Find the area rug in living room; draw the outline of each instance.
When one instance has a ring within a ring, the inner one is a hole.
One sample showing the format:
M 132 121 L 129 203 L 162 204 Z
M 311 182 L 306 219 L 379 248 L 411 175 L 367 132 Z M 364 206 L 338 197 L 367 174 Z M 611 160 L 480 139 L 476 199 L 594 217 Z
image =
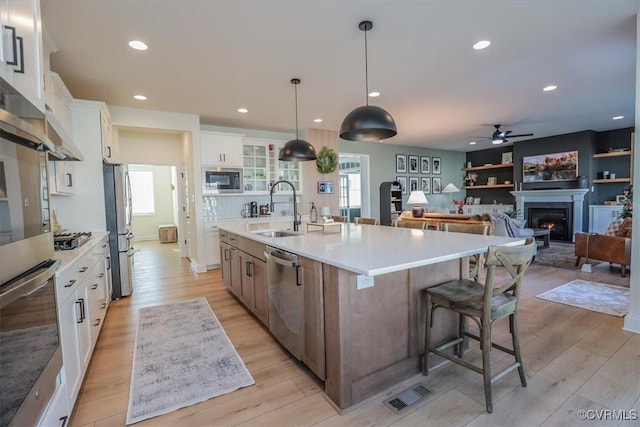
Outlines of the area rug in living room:
M 577 279 L 562 285 L 538 295 L 538 298 L 594 311 L 619 317 L 623 317 L 627 314 L 629 302 L 629 288 L 588 281 Z
M 188 301 L 143 308 L 140 311 L 135 341 L 128 410 L 126 424 L 128 425 L 212 398 L 254 384 L 255 382 L 204 297 Z
M 575 247 L 573 243 L 555 242 L 551 242 L 549 248 L 538 248 L 534 263 L 537 264 L 568 269 L 579 269 L 575 265 L 576 256 L 575 255 Z M 580 261 L 584 262 L 584 258 Z

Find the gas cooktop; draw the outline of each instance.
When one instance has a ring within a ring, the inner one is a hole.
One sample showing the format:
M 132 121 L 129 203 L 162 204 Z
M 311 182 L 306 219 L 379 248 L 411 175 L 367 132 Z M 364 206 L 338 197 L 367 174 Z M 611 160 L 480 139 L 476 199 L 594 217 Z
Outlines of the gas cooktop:
M 80 246 L 88 241 L 91 236 L 91 232 L 74 232 L 63 231 L 59 232 L 53 232 L 54 242 L 54 250 L 69 250 L 74 249 Z

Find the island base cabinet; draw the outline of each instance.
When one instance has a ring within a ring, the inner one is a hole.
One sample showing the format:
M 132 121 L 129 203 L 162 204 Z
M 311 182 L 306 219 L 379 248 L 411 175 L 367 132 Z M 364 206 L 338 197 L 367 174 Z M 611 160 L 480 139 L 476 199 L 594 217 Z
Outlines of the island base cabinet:
M 357 290 L 357 274 L 328 265 L 323 267 L 326 362 L 325 392 L 339 408 L 346 409 L 371 397 L 421 372 L 422 357 L 424 349 L 424 300 L 422 289 L 463 277 L 468 261 L 454 260 L 412 269 L 376 276 L 372 287 Z M 441 342 L 456 335 L 458 319 L 441 310 L 434 317 L 433 342 Z
M 70 411 L 67 398 L 67 392 L 63 381 L 58 387 L 44 415 L 38 424 L 38 427 L 64 427 L 68 425 L 70 415 Z
M 326 379 L 325 362 L 325 342 L 323 281 L 323 267 L 322 263 L 303 257 L 298 256 L 300 284 L 302 290 L 300 297 L 301 341 L 301 360 L 308 367 L 322 380 Z
M 239 296 L 241 291 L 240 289 L 241 285 L 240 271 L 240 260 L 238 254 L 238 250 L 234 247 L 227 243 L 222 242 L 220 243 L 221 253 L 222 279 L 223 283 L 234 295 Z

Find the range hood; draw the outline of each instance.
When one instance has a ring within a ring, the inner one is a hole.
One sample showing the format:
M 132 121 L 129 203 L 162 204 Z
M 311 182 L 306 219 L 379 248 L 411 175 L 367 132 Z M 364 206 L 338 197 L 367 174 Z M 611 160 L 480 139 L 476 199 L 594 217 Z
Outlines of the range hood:
M 47 151 L 51 152 L 55 150 L 55 146 L 47 137 L 45 133 L 44 119 L 44 115 L 23 96 L 10 85 L 4 79 L 0 78 L 0 137 L 5 139 L 40 151 Z
M 56 150 L 50 153 L 49 160 L 80 161 L 84 160 L 83 156 L 80 150 L 72 143 L 70 138 L 59 123 L 55 116 L 47 109 L 47 112 L 45 116 L 45 132 L 48 140 L 53 143 Z

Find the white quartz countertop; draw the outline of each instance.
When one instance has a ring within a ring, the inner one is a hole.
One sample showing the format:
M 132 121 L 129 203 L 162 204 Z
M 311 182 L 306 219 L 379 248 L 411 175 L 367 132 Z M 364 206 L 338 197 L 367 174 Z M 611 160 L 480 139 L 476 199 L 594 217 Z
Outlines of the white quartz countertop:
M 85 254 L 89 252 L 99 243 L 108 236 L 108 232 L 92 232 L 91 238 L 79 247 L 71 250 L 55 251 L 54 258 L 60 259 L 61 263 L 60 267 L 55 274 L 60 275 L 64 273 L 70 265 L 71 265 Z
M 489 245 L 516 245 L 524 243 L 524 239 L 437 231 L 345 223 L 342 227 L 341 233 L 323 233 L 319 231 L 306 232 L 306 224 L 301 224 L 299 235 L 280 237 L 266 237 L 254 233 L 261 230 L 291 228 L 291 223 L 271 223 L 226 222 L 217 224 L 220 229 L 287 251 L 363 275 L 374 276 L 460 258 L 485 252 Z

